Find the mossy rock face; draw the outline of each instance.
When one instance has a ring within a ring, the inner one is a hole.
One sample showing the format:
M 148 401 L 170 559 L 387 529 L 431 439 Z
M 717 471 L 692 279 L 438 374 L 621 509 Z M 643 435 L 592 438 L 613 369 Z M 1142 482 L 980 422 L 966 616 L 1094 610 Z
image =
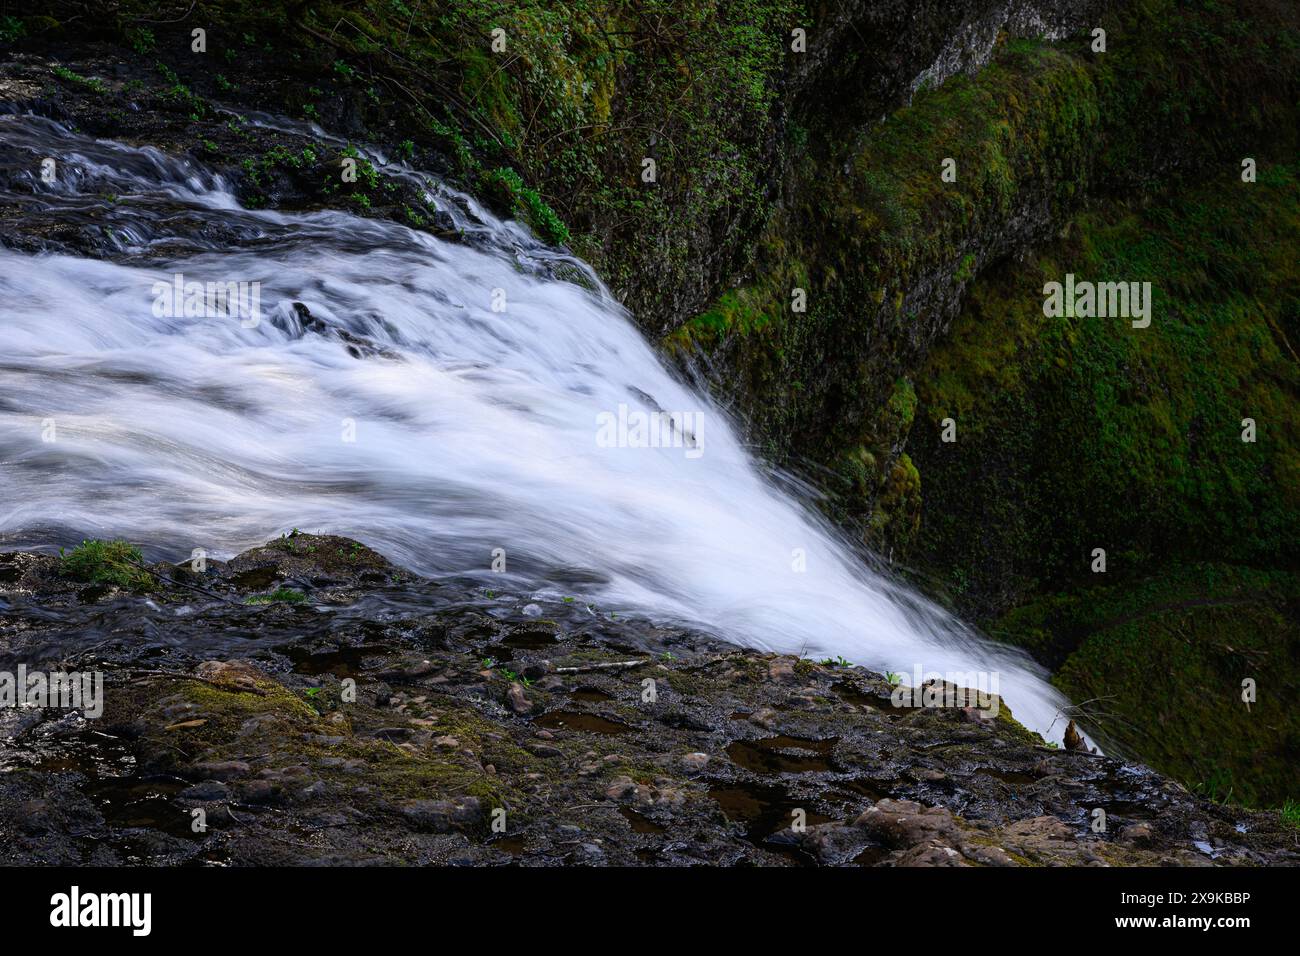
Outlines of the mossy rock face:
M 1102 585 L 1037 601 L 1007 614 L 993 627 L 997 637 L 1026 646 L 1055 666 L 1054 682 L 1094 718 L 1085 722 L 1102 742 L 1156 766 L 1212 799 L 1256 806 L 1280 805 L 1294 796 L 1300 748 L 1300 715 L 1291 704 L 1300 690 L 1300 585 L 1295 576 L 1213 564 L 1175 568 L 1151 580 L 1108 587 Z
M 1142 210 L 1122 207 L 1080 217 L 1069 239 L 1048 247 L 1023 265 L 1007 264 L 976 284 L 969 305 L 918 377 L 919 408 L 909 450 L 922 476 L 924 505 L 920 550 L 945 579 L 958 583 L 953 595 L 961 606 L 983 618 L 998 616 L 1022 599 L 1090 581 L 1093 549 L 1106 550 L 1108 580 L 1160 574 L 1170 562 L 1192 562 L 1204 557 L 1265 567 L 1295 567 L 1300 551 L 1300 371 L 1293 348 L 1300 312 L 1300 275 L 1293 252 L 1300 242 L 1300 170 L 1272 165 L 1251 185 L 1229 173 L 1211 186 Z M 1043 315 L 1043 286 L 1069 273 L 1095 280 L 1151 281 L 1154 303 L 1150 328 L 1134 329 L 1126 318 L 1048 318 Z M 958 441 L 940 442 L 941 420 L 956 420 Z
M 1208 2 L 1178 5 L 1155 1 L 1117 5 L 1098 21 L 1107 31 L 1107 53 L 1093 53 L 1088 29 L 1055 43 L 1011 39 L 997 47 L 991 64 L 973 76 L 959 74 L 921 92 L 877 126 L 846 141 L 817 143 L 795 161 L 788 193 L 761 236 L 747 279 L 664 339 L 686 365 L 697 351 L 707 356 L 713 386 L 741 408 L 765 451 L 783 464 L 808 461 L 834 470 L 865 446 L 884 475 L 892 465 L 871 447 L 898 378 L 918 379 L 931 347 L 943 340 L 976 277 L 996 263 L 1051 241 L 1094 195 L 1113 203 L 1138 188 L 1149 193 L 1239 172 L 1244 149 L 1265 167 L 1295 155 L 1295 104 L 1300 91 L 1300 14 L 1279 6 L 1238 9 Z M 881 484 L 868 481 L 865 495 L 851 474 L 834 491 L 831 509 L 839 520 L 870 526 Z M 804 312 L 791 305 L 795 289 L 807 293 Z M 954 162 L 955 182 L 942 178 L 948 158 Z

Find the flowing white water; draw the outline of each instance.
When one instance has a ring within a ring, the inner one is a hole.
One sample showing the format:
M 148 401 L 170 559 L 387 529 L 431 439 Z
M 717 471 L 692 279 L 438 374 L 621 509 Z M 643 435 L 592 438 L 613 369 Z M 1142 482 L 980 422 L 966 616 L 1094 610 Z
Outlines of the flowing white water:
M 767 480 L 716 407 L 675 380 L 586 266 L 543 247 L 516 224 L 498 222 L 466 198 L 429 181 L 431 195 L 470 237 L 462 243 L 337 211 L 295 214 L 242 209 L 221 180 L 189 161 L 81 137 L 34 117 L 0 116 L 0 142 L 31 155 L 31 174 L 13 192 L 33 208 L 103 229 L 112 261 L 0 250 L 0 528 L 7 546 L 109 535 L 154 545 L 179 560 L 198 547 L 222 557 L 293 527 L 349 534 L 425 575 L 489 573 L 494 549 L 503 548 L 514 587 L 578 594 L 598 606 L 696 625 L 731 641 L 815 657 L 837 656 L 881 670 L 997 672 L 1002 694 L 1023 723 L 1060 740 L 1063 699 L 1024 655 L 984 640 L 910 590 L 864 566 L 822 520 Z M 156 293 L 179 273 L 188 281 L 260 282 L 262 321 L 251 329 L 237 318 L 155 314 Z M 599 439 L 601 415 L 656 410 L 690 414 L 695 447 L 619 447 Z M 58 157 L 59 182 L 41 183 L 39 159 Z M 339 330 L 373 345 L 352 355 Z

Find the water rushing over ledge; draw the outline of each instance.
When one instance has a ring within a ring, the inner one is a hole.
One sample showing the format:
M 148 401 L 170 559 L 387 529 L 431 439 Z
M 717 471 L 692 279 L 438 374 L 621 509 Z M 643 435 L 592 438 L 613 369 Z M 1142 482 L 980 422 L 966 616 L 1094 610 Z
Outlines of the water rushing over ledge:
M 592 271 L 422 174 L 370 156 L 387 173 L 419 180 L 463 236 L 459 241 L 338 211 L 291 213 L 243 209 L 224 181 L 192 160 L 79 136 L 46 119 L 0 116 L 0 141 L 30 155 L 30 175 L 10 181 L 8 199 L 41 207 L 70 223 L 96 223 L 105 237 L 99 259 L 0 250 L 5 346 L 0 368 L 0 531 L 7 547 L 71 542 L 78 535 L 127 538 L 179 560 L 196 547 L 222 557 L 291 527 L 351 534 L 405 566 L 428 576 L 469 575 L 551 595 L 574 592 L 604 608 L 700 627 L 733 642 L 820 658 L 837 656 L 884 671 L 997 671 L 1003 695 L 1022 723 L 1060 740 L 1062 699 L 1026 655 L 984 640 L 918 594 L 866 566 L 820 517 L 774 485 L 746 451 L 720 410 L 673 378 Z M 197 282 L 259 282 L 261 315 L 256 323 L 155 309 L 154 287 L 178 275 Z M 648 416 L 686 412 L 707 419 L 701 454 L 691 458 L 679 443 L 598 442 L 600 421 L 623 410 Z M 58 156 L 60 175 L 53 185 L 39 179 L 40 159 Z M 491 571 L 495 550 L 504 551 L 505 577 Z

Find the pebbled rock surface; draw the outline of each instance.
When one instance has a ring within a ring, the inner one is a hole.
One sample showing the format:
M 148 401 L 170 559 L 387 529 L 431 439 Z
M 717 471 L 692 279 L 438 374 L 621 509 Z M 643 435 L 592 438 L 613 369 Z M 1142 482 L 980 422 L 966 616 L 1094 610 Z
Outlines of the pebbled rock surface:
M 0 862 L 11 864 L 360 864 L 1009 866 L 1014 865 L 1251 865 L 1300 863 L 1297 832 L 1272 815 L 1211 804 L 1145 767 L 1046 746 L 1002 709 L 996 719 L 958 708 L 895 709 L 885 678 L 869 671 L 739 649 L 702 634 L 625 619 L 581 603 L 417 578 L 347 538 L 294 533 L 205 568 L 151 564 L 156 586 L 145 593 L 88 587 L 62 577 L 57 556 L 21 552 L 0 554 L 0 671 L 27 667 L 103 672 L 105 709 L 98 720 L 62 710 L 0 709 Z

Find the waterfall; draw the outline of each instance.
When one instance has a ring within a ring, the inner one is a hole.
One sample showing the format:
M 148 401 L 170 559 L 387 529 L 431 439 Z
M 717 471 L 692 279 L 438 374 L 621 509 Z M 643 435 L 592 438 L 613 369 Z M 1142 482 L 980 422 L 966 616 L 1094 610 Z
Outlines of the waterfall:
M 1023 653 L 988 642 L 911 589 L 867 566 L 822 518 L 775 483 L 748 453 L 721 409 L 674 378 L 592 271 L 429 176 L 370 153 L 385 172 L 417 183 L 462 233 L 456 240 L 340 211 L 286 212 L 242 208 L 225 180 L 193 160 L 86 137 L 38 116 L 0 115 L 0 142 L 31 161 L 3 180 L 3 198 L 100 240 L 92 258 L 7 245 L 0 253 L 0 535 L 5 547 L 67 545 L 85 536 L 126 538 L 175 561 L 199 547 L 222 558 L 291 528 L 350 535 L 425 576 L 472 575 L 519 592 L 571 595 L 602 609 L 694 626 L 736 643 L 819 658 L 838 656 L 881 671 L 995 672 L 1003 696 L 1023 723 L 1060 740 L 1064 700 Z M 57 177 L 41 177 L 45 157 L 56 159 Z

